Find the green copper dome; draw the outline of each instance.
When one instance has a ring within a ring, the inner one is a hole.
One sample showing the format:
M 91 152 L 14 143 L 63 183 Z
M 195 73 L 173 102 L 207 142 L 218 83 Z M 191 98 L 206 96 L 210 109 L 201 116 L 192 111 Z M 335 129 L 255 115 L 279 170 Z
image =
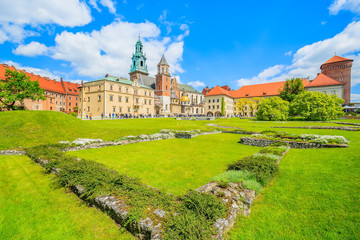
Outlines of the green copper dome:
M 135 71 L 139 71 L 144 73 L 148 73 L 146 61 L 146 57 L 144 53 L 143 52 L 143 45 L 140 39 L 140 34 L 137 43 L 136 41 L 135 48 L 135 52 L 132 56 L 132 63 L 130 67 L 130 73 Z

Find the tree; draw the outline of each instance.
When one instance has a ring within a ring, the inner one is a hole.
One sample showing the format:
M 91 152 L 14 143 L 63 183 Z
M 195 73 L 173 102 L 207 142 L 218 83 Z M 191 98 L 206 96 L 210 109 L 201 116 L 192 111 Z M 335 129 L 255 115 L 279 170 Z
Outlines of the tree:
M 222 100 L 221 111 L 221 115 L 224 116 L 225 116 L 225 99 L 223 96 Z
M 280 92 L 280 97 L 284 100 L 290 102 L 292 102 L 295 97 L 305 91 L 302 79 L 298 78 L 290 78 L 292 79 L 287 79 L 282 90 Z
M 244 116 L 244 109 L 247 104 L 247 99 L 245 98 L 240 98 L 242 99 L 238 99 L 236 103 L 236 106 L 239 111 L 241 111 L 242 114 L 240 115 Z
M 290 106 L 291 110 L 295 115 L 299 115 L 303 117 L 307 120 L 319 120 L 323 121 L 327 120 L 336 119 L 344 115 L 341 104 L 345 101 L 335 95 L 330 96 L 330 95 L 319 92 L 306 91 L 295 97 L 293 101 Z
M 264 120 L 268 121 L 269 120 L 276 121 L 287 120 L 289 112 L 289 102 L 288 102 L 284 100 L 279 97 L 272 97 L 270 98 L 265 99 L 259 104 L 259 109 L 257 113 L 257 119 L 260 120 Z
M 30 81 L 30 78 L 26 76 L 26 74 L 19 72 L 6 69 L 5 76 L 5 81 L 0 81 L 0 101 L 3 106 L 4 107 L 9 110 L 15 110 L 20 108 L 14 104 L 18 101 L 18 102 L 22 103 L 24 99 L 30 99 L 34 100 L 41 99 L 45 99 L 44 95 L 44 91 L 39 85 L 39 81 Z

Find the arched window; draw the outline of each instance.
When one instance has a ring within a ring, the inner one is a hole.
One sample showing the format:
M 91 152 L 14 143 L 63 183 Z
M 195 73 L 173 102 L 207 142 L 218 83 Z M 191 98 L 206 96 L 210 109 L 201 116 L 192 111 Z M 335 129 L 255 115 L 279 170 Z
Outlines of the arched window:
M 136 63 L 135 60 L 133 64 L 134 64 L 135 67 Z
M 141 63 L 141 66 L 143 66 L 143 61 L 139 62 Z

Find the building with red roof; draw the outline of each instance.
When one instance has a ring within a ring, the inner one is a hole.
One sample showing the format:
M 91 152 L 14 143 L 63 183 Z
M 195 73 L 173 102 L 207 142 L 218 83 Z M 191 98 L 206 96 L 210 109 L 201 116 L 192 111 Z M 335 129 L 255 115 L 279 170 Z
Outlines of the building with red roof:
M 21 72 L 28 76 L 31 81 L 38 81 L 41 88 L 43 88 L 45 92 L 46 100 L 38 100 L 34 101 L 30 99 L 25 99 L 23 103 L 24 109 L 31 110 L 43 110 L 56 111 L 71 112 L 75 110 L 73 108 L 78 106 L 79 96 L 79 89 L 78 91 L 79 84 L 63 81 L 64 80 L 59 81 L 40 76 L 26 71 L 17 69 L 13 66 L 10 66 L 6 64 L 0 64 L 0 80 L 5 80 L 5 73 L 6 69 Z
M 320 66 L 321 72 L 313 80 L 303 79 L 303 84 L 306 90 L 311 91 L 323 92 L 324 94 L 336 95 L 344 99 L 345 103 L 346 104 L 350 102 L 351 76 L 352 60 L 338 56 L 334 56 L 323 64 Z M 241 99 L 247 99 L 262 98 L 278 96 L 284 85 L 285 81 L 275 82 L 242 86 L 242 87 L 237 90 L 231 90 L 227 86 L 219 87 L 217 86 L 212 89 L 207 88 L 202 91 L 205 92 L 205 101 L 206 105 L 205 108 L 209 115 L 216 115 L 212 112 L 217 109 L 217 105 L 214 110 L 212 100 L 209 103 L 208 99 L 213 99 L 216 96 L 220 97 L 225 96 L 230 97 L 234 100 L 233 104 L 233 115 L 239 115 L 243 113 L 246 117 L 255 114 L 250 111 L 248 106 L 243 107 L 247 110 L 241 109 L 241 110 L 236 107 L 236 103 Z

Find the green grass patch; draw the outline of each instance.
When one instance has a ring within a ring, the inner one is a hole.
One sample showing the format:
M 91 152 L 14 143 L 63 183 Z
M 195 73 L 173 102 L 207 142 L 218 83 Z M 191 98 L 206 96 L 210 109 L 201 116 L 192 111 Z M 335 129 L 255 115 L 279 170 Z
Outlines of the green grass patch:
M 227 164 L 235 161 L 243 156 L 248 156 L 257 152 L 261 148 L 239 144 L 239 136 L 235 134 L 213 134 L 200 136 L 190 139 L 172 139 L 149 142 L 145 142 L 120 146 L 84 150 L 68 153 L 69 155 L 92 160 L 103 164 L 122 173 L 135 178 L 139 178 L 147 184 L 176 195 L 183 195 L 190 189 L 195 189 L 205 184 L 213 177 L 226 170 Z
M 32 163 L 26 156 L 0 156 L 0 239 L 4 240 L 11 239 L 101 239 L 134 239 L 131 234 L 121 229 L 105 214 L 95 209 L 84 205 L 80 199 L 72 193 L 68 193 L 63 189 L 52 188 L 53 176 L 43 174 L 43 170 L 39 165 Z
M 214 181 L 220 183 L 227 183 L 231 182 L 234 183 L 238 183 L 242 182 L 244 187 L 249 189 L 254 190 L 257 192 L 260 192 L 262 188 L 261 184 L 256 181 L 256 177 L 250 172 L 245 170 L 235 171 L 237 170 L 230 170 L 222 173 L 212 178 L 211 181 Z

